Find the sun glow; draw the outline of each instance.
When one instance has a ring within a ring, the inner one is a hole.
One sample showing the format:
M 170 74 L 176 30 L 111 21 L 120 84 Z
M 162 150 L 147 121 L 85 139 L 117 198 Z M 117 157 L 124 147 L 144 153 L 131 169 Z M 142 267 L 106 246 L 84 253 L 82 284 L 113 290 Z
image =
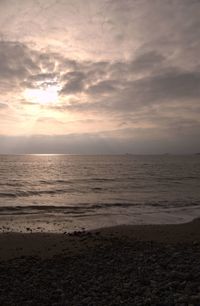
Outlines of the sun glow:
M 26 89 L 25 94 L 24 92 L 25 99 L 29 101 L 29 102 L 41 104 L 53 104 L 58 102 L 59 98 L 59 86 L 57 85 L 51 85 L 46 87 L 42 87 L 31 89 Z

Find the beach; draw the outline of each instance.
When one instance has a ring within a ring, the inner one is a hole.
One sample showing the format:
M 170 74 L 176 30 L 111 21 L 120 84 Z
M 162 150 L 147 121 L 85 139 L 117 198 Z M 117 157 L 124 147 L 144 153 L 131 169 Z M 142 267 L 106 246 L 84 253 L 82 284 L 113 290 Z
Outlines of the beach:
M 51 233 L 0 233 L 0 305 L 4 306 L 9 305 L 63 305 L 142 305 L 200 305 L 200 221 L 197 219 L 189 223 L 169 225 L 129 225 L 106 228 L 90 231 L 83 230 L 72 233 L 55 234 Z

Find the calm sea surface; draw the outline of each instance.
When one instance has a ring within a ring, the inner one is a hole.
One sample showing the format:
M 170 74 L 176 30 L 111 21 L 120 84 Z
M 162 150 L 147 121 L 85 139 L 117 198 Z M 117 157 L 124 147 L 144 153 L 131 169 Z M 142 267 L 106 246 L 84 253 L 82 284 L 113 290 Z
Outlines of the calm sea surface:
M 95 223 L 99 226 L 127 223 L 159 223 L 182 222 L 200 216 L 200 155 L 182 156 L 174 156 L 170 155 L 154 156 L 117 155 L 99 156 L 57 155 L 0 155 L 0 217 L 11 217 L 13 221 L 20 216 L 28 218 L 43 218 L 58 217 L 72 224 L 90 225 Z

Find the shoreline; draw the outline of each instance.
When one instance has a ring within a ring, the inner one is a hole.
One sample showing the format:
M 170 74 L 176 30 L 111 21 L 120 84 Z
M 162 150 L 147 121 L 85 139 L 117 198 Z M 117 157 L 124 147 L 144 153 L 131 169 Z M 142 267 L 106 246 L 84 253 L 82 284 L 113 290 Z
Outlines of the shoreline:
M 120 225 L 100 228 L 89 230 L 82 229 L 77 231 L 60 233 L 38 232 L 33 232 L 29 231 L 21 233 L 17 232 L 0 232 L 0 261 L 3 260 L 12 259 L 23 256 L 38 256 L 42 258 L 47 258 L 64 253 L 68 250 L 71 252 L 77 249 L 83 251 L 88 242 L 88 247 L 93 247 L 94 238 L 102 241 L 116 239 L 121 240 L 147 242 L 154 242 L 164 244 L 187 244 L 200 243 L 200 218 L 196 218 L 190 222 L 175 224 L 162 224 L 128 225 Z
M 0 214 L 0 234 L 9 232 L 11 233 L 15 232 L 20 233 L 57 233 L 61 234 L 67 232 L 81 231 L 83 228 L 87 231 L 92 231 L 96 229 L 108 228 L 120 226 L 145 226 L 154 225 L 158 226 L 163 225 L 177 225 L 191 222 L 200 216 L 200 208 L 195 206 L 182 210 L 177 209 L 171 210 L 159 211 L 155 214 L 154 211 L 145 210 L 143 207 L 143 212 L 137 210 L 134 215 L 123 212 L 116 214 L 105 213 L 101 214 L 73 216 L 62 214 L 52 215 L 54 214 L 24 214 L 8 215 Z

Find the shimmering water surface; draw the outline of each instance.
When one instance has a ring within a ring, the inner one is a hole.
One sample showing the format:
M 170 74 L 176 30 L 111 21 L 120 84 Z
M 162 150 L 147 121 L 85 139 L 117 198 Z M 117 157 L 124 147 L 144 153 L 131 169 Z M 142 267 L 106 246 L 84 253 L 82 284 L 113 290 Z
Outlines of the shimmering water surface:
M 62 220 L 68 228 L 77 225 L 86 227 L 105 226 L 124 223 L 170 223 L 186 221 L 200 215 L 200 155 L 180 156 L 165 155 L 155 156 L 137 156 L 127 155 L 88 156 L 68 155 L 0 155 L 0 215 L 13 223 L 22 216 L 27 220 L 47 220 Z

